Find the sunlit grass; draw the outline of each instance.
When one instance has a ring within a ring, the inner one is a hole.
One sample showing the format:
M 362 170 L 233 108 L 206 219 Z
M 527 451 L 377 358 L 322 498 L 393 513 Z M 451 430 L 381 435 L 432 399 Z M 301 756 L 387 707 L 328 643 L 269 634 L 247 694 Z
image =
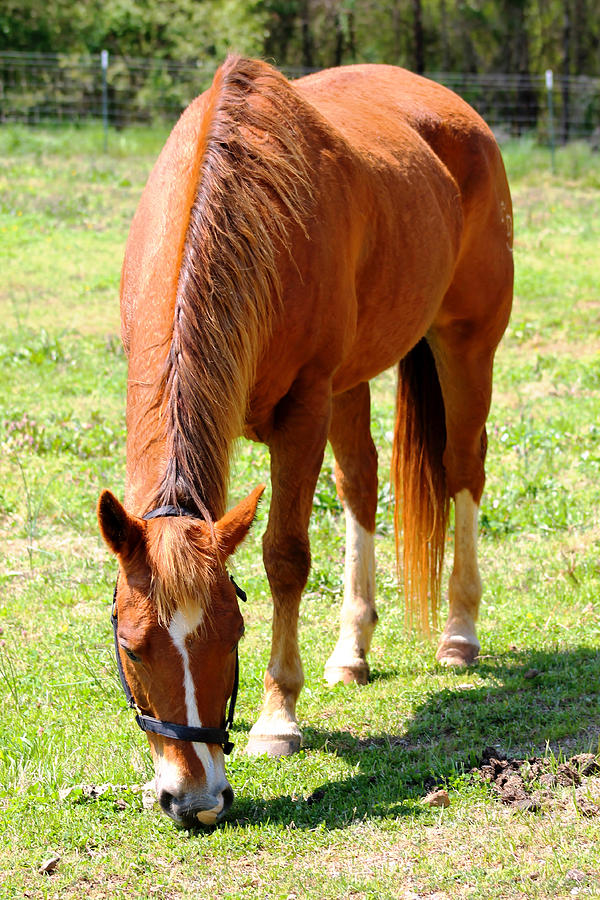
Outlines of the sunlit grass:
M 439 668 L 430 643 L 407 632 L 396 582 L 388 475 L 395 381 L 388 372 L 373 384 L 373 432 L 381 462 L 378 516 L 378 623 L 371 656 L 372 682 L 365 688 L 324 685 L 322 669 L 335 641 L 343 574 L 344 529 L 328 451 L 316 494 L 311 530 L 314 561 L 303 605 L 300 638 L 307 683 L 298 707 L 306 748 L 287 760 L 250 759 L 243 754 L 249 728 L 258 713 L 269 646 L 271 606 L 260 555 L 269 497 L 268 489 L 254 529 L 232 565 L 248 596 L 234 752 L 227 768 L 237 799 L 228 824 L 194 836 L 177 830 L 157 809 L 144 810 L 140 788 L 153 774 L 147 747 L 122 699 L 112 656 L 109 612 L 115 568 L 96 531 L 95 502 L 102 487 L 123 494 L 126 362 L 119 344 L 118 282 L 128 221 L 165 134 L 143 131 L 110 134 L 108 155 L 102 154 L 102 132 L 91 129 L 0 129 L 0 237 L 2 252 L 0 347 L 0 586 L 0 695 L 3 699 L 0 741 L 0 897 L 71 897 L 394 897 L 569 897 L 574 886 L 592 893 L 597 870 L 596 821 L 578 816 L 566 797 L 545 813 L 513 813 L 468 775 L 487 744 L 517 755 L 597 750 L 599 717 L 600 437 L 598 160 L 583 147 L 559 148 L 553 175 L 548 152 L 526 143 L 507 146 L 506 159 L 515 199 L 516 297 L 513 318 L 497 357 L 494 400 L 489 423 L 488 479 L 481 510 L 481 566 L 485 587 L 480 629 L 483 655 L 478 667 L 456 674 Z M 232 503 L 268 477 L 268 455 L 263 447 L 240 443 L 232 479 Z M 446 810 L 425 808 L 419 800 L 433 784 L 448 787 L 452 805 Z M 55 875 L 42 877 L 36 870 L 54 852 L 62 857 Z M 91 784 L 109 785 L 95 801 L 82 788 Z

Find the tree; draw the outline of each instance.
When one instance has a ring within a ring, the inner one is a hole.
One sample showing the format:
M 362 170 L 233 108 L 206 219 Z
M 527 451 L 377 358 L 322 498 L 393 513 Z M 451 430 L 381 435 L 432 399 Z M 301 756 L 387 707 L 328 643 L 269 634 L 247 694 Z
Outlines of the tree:
M 534 103 L 526 98 L 526 80 L 532 72 L 541 73 L 546 67 L 568 75 L 600 74 L 600 5 L 592 0 L 458 0 L 454 5 L 446 0 L 86 0 L 4 0 L 0 5 L 0 50 L 20 50 L 61 53 L 94 53 L 107 48 L 111 54 L 181 60 L 219 60 L 230 50 L 265 56 L 280 65 L 322 66 L 357 61 L 379 61 L 406 65 L 418 71 L 490 72 L 507 70 L 524 78 L 520 102 Z

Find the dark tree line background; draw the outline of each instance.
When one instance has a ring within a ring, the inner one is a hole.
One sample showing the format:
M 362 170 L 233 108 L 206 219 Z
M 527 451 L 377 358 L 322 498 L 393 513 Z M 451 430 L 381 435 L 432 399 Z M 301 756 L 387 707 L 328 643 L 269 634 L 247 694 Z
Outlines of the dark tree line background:
M 407 66 L 418 72 L 511 73 L 525 76 L 551 68 L 559 75 L 600 75 L 600 5 L 597 0 L 2 0 L 0 7 L 0 50 L 71 54 L 97 54 L 103 48 L 118 56 L 157 57 L 173 60 L 219 61 L 229 49 L 270 58 L 279 66 L 319 67 L 364 61 L 388 62 Z

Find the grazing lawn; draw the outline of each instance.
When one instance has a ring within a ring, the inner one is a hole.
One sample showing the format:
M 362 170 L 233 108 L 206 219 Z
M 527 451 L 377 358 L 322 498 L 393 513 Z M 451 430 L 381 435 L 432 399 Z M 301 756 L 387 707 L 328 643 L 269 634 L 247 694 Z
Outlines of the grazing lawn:
M 481 567 L 484 584 L 478 665 L 453 673 L 436 665 L 433 645 L 404 629 L 403 602 L 396 583 L 388 474 L 394 398 L 393 372 L 374 382 L 373 434 L 381 460 L 378 523 L 378 623 L 371 658 L 371 684 L 327 687 L 321 673 L 335 642 L 343 574 L 344 527 L 328 454 L 318 486 L 311 532 L 315 560 L 302 607 L 301 640 L 306 682 L 298 707 L 306 745 L 298 755 L 280 760 L 247 758 L 243 748 L 259 708 L 270 635 L 270 602 L 259 550 L 268 506 L 268 490 L 256 526 L 234 561 L 235 578 L 248 592 L 234 752 L 226 766 L 237 799 L 225 824 L 193 834 L 178 830 L 154 805 L 143 785 L 154 775 L 146 742 L 125 706 L 114 665 L 109 613 L 116 566 L 99 538 L 94 505 L 104 486 L 121 495 L 124 475 L 126 362 L 119 341 L 118 285 L 124 242 L 137 199 L 166 133 L 139 130 L 110 135 L 108 156 L 102 153 L 102 134 L 92 129 L 33 130 L 0 128 L 0 532 L 0 835 L 0 898 L 331 898 L 556 898 L 599 896 L 600 779 L 594 766 L 563 765 L 576 754 L 599 752 L 600 709 L 600 159 L 578 145 L 558 151 L 554 176 L 547 152 L 525 142 L 504 148 L 515 204 L 516 297 L 513 318 L 497 357 L 494 398 L 489 424 L 488 479 L 481 510 Z M 261 446 L 240 444 L 231 485 L 232 503 L 268 476 L 268 456 Z M 526 801 L 499 789 L 484 766 L 490 757 L 539 760 L 520 768 Z M 448 791 L 449 807 L 431 807 L 421 801 L 435 787 Z M 40 867 L 56 855 L 56 868 L 41 874 Z

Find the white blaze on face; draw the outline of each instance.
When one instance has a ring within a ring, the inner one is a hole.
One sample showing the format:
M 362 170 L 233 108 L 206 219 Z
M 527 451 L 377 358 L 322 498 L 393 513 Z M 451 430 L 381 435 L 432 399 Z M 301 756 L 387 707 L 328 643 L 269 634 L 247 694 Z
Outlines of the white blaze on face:
M 195 631 L 201 623 L 203 613 L 199 609 L 196 614 L 187 615 L 181 610 L 177 610 L 171 620 L 168 630 L 174 645 L 180 654 L 183 666 L 185 700 L 188 725 L 194 727 L 202 727 L 197 702 L 195 688 L 190 666 L 188 650 L 186 644 L 187 637 Z M 206 793 L 221 797 L 221 791 L 228 786 L 222 758 L 215 761 L 205 743 L 193 742 L 192 746 L 204 769 L 206 780 Z M 221 812 L 219 808 L 215 813 Z

